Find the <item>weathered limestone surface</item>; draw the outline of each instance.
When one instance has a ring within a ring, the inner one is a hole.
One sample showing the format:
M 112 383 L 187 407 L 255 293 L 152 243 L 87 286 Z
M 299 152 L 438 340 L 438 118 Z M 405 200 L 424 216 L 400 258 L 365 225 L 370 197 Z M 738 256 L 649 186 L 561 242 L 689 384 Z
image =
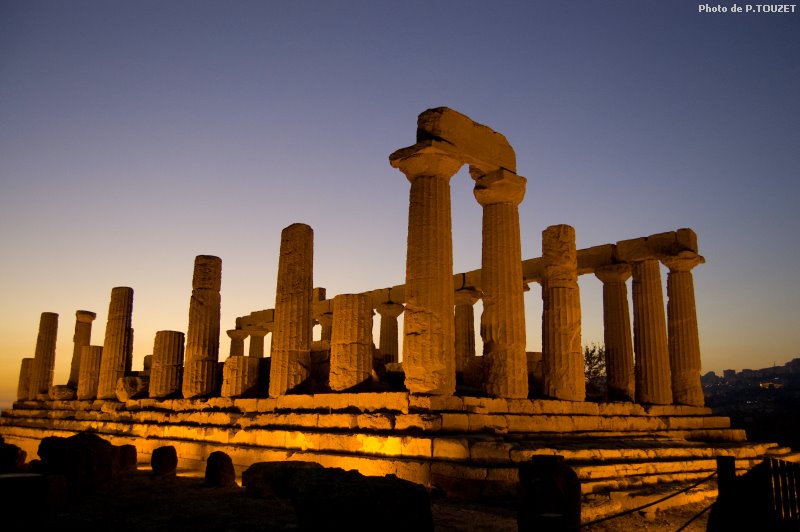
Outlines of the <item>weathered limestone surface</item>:
M 244 341 L 249 336 L 249 332 L 241 329 L 233 329 L 231 330 L 225 331 L 231 340 L 229 356 L 244 356 Z
M 249 357 L 260 358 L 264 358 L 265 354 L 265 336 L 269 333 L 268 329 L 259 327 L 260 328 L 252 328 L 248 331 L 250 335 L 249 352 Z
M 293 224 L 282 230 L 275 306 L 270 375 L 269 396 L 274 397 L 286 394 L 305 382 L 309 378 L 310 368 L 310 353 L 312 338 L 312 319 L 311 310 L 313 283 L 313 230 L 306 224 Z
M 633 401 L 635 397 L 634 378 L 634 361 L 629 308 L 626 281 L 631 275 L 631 269 L 629 265 L 621 263 L 600 268 L 594 273 L 603 284 L 603 303 L 604 337 L 608 391 L 609 400 Z
M 222 388 L 221 393 L 221 397 L 251 397 L 255 396 L 258 389 L 258 382 L 259 366 L 261 362 L 260 357 L 248 356 L 231 356 L 224 363 Z
M 70 401 L 76 399 L 76 389 L 69 385 L 54 385 L 49 388 L 48 395 L 49 399 L 55 401 Z
M 133 299 L 133 289 L 128 287 L 116 287 L 112 289 L 104 340 L 97 393 L 97 399 L 116 399 L 116 387 L 118 379 L 122 378 L 131 367 L 132 361 L 132 341 L 133 333 L 131 327 Z
M 671 380 L 666 326 L 659 264 L 658 260 L 650 259 L 633 264 L 633 285 L 634 349 L 636 358 L 635 375 L 636 401 L 640 403 L 667 404 L 672 403 Z
M 97 318 L 94 312 L 79 309 L 76 313 L 76 320 L 73 340 L 74 344 L 73 354 L 68 385 L 76 388 L 78 383 L 80 368 L 80 358 L 83 346 L 90 345 L 91 337 L 92 322 Z
M 28 400 L 29 396 L 30 382 L 33 362 L 35 358 L 22 358 L 18 384 L 17 397 L 18 401 Z
M 380 317 L 379 350 L 382 356 L 384 363 L 395 363 L 399 361 L 398 325 L 397 320 L 404 310 L 404 306 L 393 302 L 384 302 L 375 307 Z
M 216 366 L 219 354 L 220 317 L 221 299 L 220 294 L 222 261 L 218 256 L 200 255 L 195 258 L 189 313 L 189 322 L 186 337 L 184 378 L 182 385 L 183 396 L 187 398 L 208 396 L 214 391 L 216 371 L 210 371 L 211 366 Z
M 473 360 L 476 356 L 474 318 L 474 305 L 480 298 L 480 294 L 478 291 L 469 289 L 456 290 L 454 297 L 455 305 L 455 338 L 456 372 L 463 374 Z
M 333 314 L 329 312 L 320 314 L 316 318 L 317 322 L 320 324 L 321 328 L 320 341 L 326 342 L 330 342 L 332 333 Z
M 668 341 L 673 403 L 680 404 L 704 406 L 704 397 L 700 380 L 701 362 L 700 349 L 694 292 L 693 277 L 691 271 L 695 266 L 704 263 L 704 258 L 698 255 L 666 258 L 662 261 L 669 269 L 667 280 L 668 301 L 667 306 L 668 328 Z
M 372 370 L 372 308 L 367 296 L 362 294 L 339 294 L 333 300 L 333 327 L 331 341 L 329 387 L 335 391 L 342 391 L 352 388 L 369 380 Z
M 396 152 L 389 158 L 392 166 L 399 168 L 411 182 L 407 248 L 403 353 L 406 388 L 413 393 L 449 395 L 455 392 L 455 338 L 453 312 L 454 300 L 450 179 L 462 165 L 461 161 L 433 146 L 407 148 Z
M 522 275 L 520 234 L 518 208 L 525 195 L 526 179 L 509 171 L 501 169 L 483 173 L 473 167 L 470 172 L 475 180 L 474 194 L 483 211 L 482 272 L 481 276 L 483 311 L 481 318 L 481 332 L 484 348 L 485 389 L 490 396 L 499 397 L 525 398 L 528 394 L 527 362 L 525 351 L 526 338 Z
M 579 289 L 577 281 L 577 259 L 574 228 L 567 225 L 557 225 L 549 227 L 543 231 L 542 255 L 545 265 L 545 277 L 542 288 L 543 306 L 543 393 L 550 397 L 563 400 L 580 401 L 585 400 L 585 390 L 583 360 L 581 341 L 581 315 Z
M 129 400 L 143 398 L 148 396 L 149 384 L 149 378 L 138 376 L 125 376 L 118 380 L 116 388 L 116 399 L 124 403 Z
M 49 312 L 42 312 L 40 319 L 39 329 L 33 362 L 31 368 L 28 399 L 36 399 L 37 394 L 47 394 L 53 383 L 58 323 L 58 314 Z
M 163 398 L 179 393 L 182 388 L 182 378 L 184 359 L 184 333 L 177 331 L 157 331 L 154 342 L 152 364 L 150 374 L 149 396 L 156 398 Z
M 97 398 L 97 389 L 98 389 L 103 346 L 99 346 L 89 345 L 82 348 L 80 369 L 77 390 L 77 400 L 88 400 Z

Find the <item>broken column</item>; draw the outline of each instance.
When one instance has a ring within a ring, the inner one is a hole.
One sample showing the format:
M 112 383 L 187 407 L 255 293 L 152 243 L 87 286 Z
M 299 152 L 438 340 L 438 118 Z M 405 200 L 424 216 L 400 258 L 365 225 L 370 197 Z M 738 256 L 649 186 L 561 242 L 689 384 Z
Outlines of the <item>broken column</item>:
M 96 398 L 98 389 L 102 356 L 103 346 L 92 345 L 82 346 L 81 353 L 78 383 L 76 396 L 78 400 L 90 400 Z
M 28 395 L 29 399 L 35 400 L 38 394 L 47 394 L 53 383 L 58 323 L 58 314 L 49 312 L 43 312 L 40 317 L 40 321 L 34 357 L 31 367 Z
M 74 344 L 72 361 L 68 385 L 76 389 L 78 383 L 80 368 L 80 358 L 83 346 L 89 345 L 91 336 L 92 323 L 97 315 L 93 312 L 82 310 L 76 311 L 76 318 L 75 329 L 73 339 Z
M 215 391 L 219 348 L 221 298 L 221 258 L 214 256 L 200 255 L 195 258 L 189 313 L 189 322 L 186 336 L 185 359 L 182 388 L 184 398 L 202 397 L 211 395 Z
M 635 394 L 637 403 L 654 404 L 670 404 L 672 400 L 671 381 L 666 327 L 659 260 L 649 259 L 632 263 L 633 280 L 632 285 L 633 299 L 635 370 Z
M 608 398 L 613 401 L 634 401 L 634 363 L 630 319 L 626 281 L 631 275 L 631 268 L 628 264 L 620 263 L 599 268 L 595 271 L 595 275 L 603 284 L 603 305 L 605 360 L 607 376 Z
M 579 289 L 577 279 L 577 254 L 574 228 L 567 225 L 555 225 L 543 230 L 542 257 L 545 267 L 544 278 L 542 282 L 543 312 L 543 329 L 542 333 L 543 353 L 543 393 L 550 397 L 564 400 L 581 401 L 585 400 L 585 383 L 583 357 L 581 342 L 581 313 Z
M 223 369 L 223 379 L 221 391 L 221 397 L 251 397 L 255 396 L 258 390 L 258 375 L 259 371 L 260 357 L 254 356 L 242 356 L 237 355 L 229 357 L 225 362 Z
M 180 394 L 182 387 L 182 377 L 184 361 L 184 346 L 185 338 L 183 332 L 163 330 L 156 332 L 154 343 L 150 375 L 149 396 L 153 398 L 163 398 Z
M 131 328 L 133 296 L 133 289 L 128 287 L 116 287 L 112 289 L 104 340 L 97 393 L 97 399 L 116 399 L 116 392 L 117 380 L 125 376 L 126 371 L 130 370 L 132 363 L 132 342 L 133 332 Z
M 404 305 L 392 302 L 385 302 L 377 305 L 376 310 L 380 316 L 379 351 L 380 352 L 384 363 L 395 363 L 399 361 L 398 326 L 397 320 L 404 310 Z
M 267 328 L 258 327 L 254 327 L 248 330 L 250 338 L 249 347 L 249 356 L 256 358 L 264 358 L 265 354 L 265 337 L 269 331 Z
M 667 308 L 668 344 L 673 402 L 677 404 L 704 406 L 704 397 L 700 380 L 701 360 L 692 270 L 695 266 L 704 263 L 704 257 L 697 255 L 664 258 L 662 262 L 670 269 L 667 278 L 667 289 L 668 299 Z
M 19 401 L 29 400 L 31 372 L 34 358 L 22 358 L 18 384 L 17 397 L 18 402 Z
M 241 329 L 234 329 L 225 331 L 231 340 L 229 356 L 244 356 L 244 341 L 249 336 L 249 332 Z
M 456 372 L 462 375 L 476 355 L 475 338 L 474 315 L 474 305 L 480 298 L 479 292 L 473 289 L 462 289 L 455 292 L 454 298 L 455 306 L 455 338 Z
M 310 370 L 310 353 L 312 338 L 312 322 L 313 258 L 313 229 L 307 225 L 296 223 L 283 229 L 281 239 L 272 344 L 269 393 L 270 397 L 277 397 L 295 389 L 308 379 Z
M 483 227 L 481 283 L 483 310 L 481 317 L 481 335 L 483 340 L 485 389 L 489 396 L 511 398 L 527 398 L 528 392 L 525 321 L 521 249 L 518 207 L 524 197 L 527 179 L 503 168 L 485 172 L 471 165 L 470 172 L 475 180 L 474 196 L 483 208 Z
M 350 389 L 369 380 L 372 370 L 372 317 L 373 313 L 368 296 L 361 294 L 339 294 L 333 300 L 333 327 L 331 341 L 329 386 L 333 391 L 341 391 Z

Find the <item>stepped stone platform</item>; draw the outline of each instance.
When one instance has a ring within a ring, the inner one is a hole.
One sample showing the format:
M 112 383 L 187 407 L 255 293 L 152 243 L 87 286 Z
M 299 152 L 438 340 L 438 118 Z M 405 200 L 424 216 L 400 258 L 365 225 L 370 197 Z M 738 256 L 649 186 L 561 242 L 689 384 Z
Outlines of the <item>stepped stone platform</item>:
M 233 399 L 229 398 L 109 401 L 20 401 L 0 416 L 0 435 L 35 458 L 40 438 L 47 436 L 67 436 L 82 431 L 92 431 L 116 444 L 135 444 L 142 460 L 148 460 L 155 447 L 174 445 L 182 468 L 201 471 L 210 452 L 220 450 L 230 455 L 239 473 L 254 462 L 285 460 L 316 461 L 324 466 L 358 470 L 367 475 L 395 475 L 445 492 L 449 496 L 476 499 L 503 498 L 516 492 L 518 465 L 536 455 L 562 455 L 578 474 L 586 501 L 595 501 L 591 515 L 603 515 L 620 506 L 620 495 L 700 480 L 716 470 L 716 456 L 734 456 L 742 472 L 767 456 L 788 455 L 791 451 L 773 444 L 746 442 L 744 431 L 730 428 L 729 418 L 712 415 L 710 408 L 673 405 L 652 405 L 445 396 L 422 396 L 402 392 L 384 393 L 293 395 L 259 399 Z M 715 494 L 707 486 L 697 490 L 708 496 Z

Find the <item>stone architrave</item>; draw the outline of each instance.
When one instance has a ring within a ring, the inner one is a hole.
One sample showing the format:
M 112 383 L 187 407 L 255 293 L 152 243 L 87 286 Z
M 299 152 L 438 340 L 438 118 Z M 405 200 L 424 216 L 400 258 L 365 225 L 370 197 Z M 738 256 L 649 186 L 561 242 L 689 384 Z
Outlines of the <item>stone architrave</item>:
M 74 388 L 77 387 L 80 369 L 80 358 L 83 346 L 89 345 L 91 341 L 92 322 L 97 318 L 94 312 L 83 310 L 77 310 L 75 328 L 73 339 L 74 346 L 68 385 Z
M 31 373 L 34 358 L 22 358 L 18 384 L 17 397 L 18 402 L 19 401 L 29 400 L 29 393 Z
M 659 261 L 654 258 L 633 263 L 632 267 L 633 283 L 634 349 L 636 361 L 635 366 L 635 388 L 636 402 L 646 404 L 668 404 L 672 402 L 671 380 L 665 315 Z
M 222 271 L 222 261 L 218 256 L 200 255 L 195 258 L 189 313 L 189 322 L 186 336 L 185 359 L 182 387 L 183 397 L 189 398 L 210 396 L 215 390 L 219 349 L 221 298 L 220 294 Z
M 163 398 L 179 394 L 182 389 L 182 378 L 184 359 L 184 346 L 185 338 L 183 332 L 163 330 L 156 332 L 154 343 L 152 361 L 150 372 L 149 396 L 153 398 Z
M 498 169 L 485 172 L 473 166 L 469 170 L 475 180 L 474 195 L 479 204 L 483 207 L 481 284 L 483 307 L 481 318 L 481 332 L 484 355 L 485 390 L 490 396 L 509 398 L 527 398 L 528 394 L 524 293 L 518 206 L 524 198 L 527 179 L 505 169 Z
M 260 361 L 260 357 L 250 356 L 240 356 L 231 356 L 225 361 L 223 369 L 223 379 L 221 391 L 221 397 L 251 397 L 256 395 L 258 388 L 258 377 Z
M 383 363 L 397 363 L 399 359 L 398 326 L 397 320 L 404 310 L 404 305 L 389 301 L 377 305 L 376 310 L 380 316 L 379 351 L 382 357 Z
M 333 327 L 331 341 L 329 387 L 335 391 L 342 391 L 350 389 L 369 380 L 373 368 L 372 361 L 372 317 L 373 313 L 367 294 L 341 294 L 334 297 L 332 304 L 333 310 Z
M 310 374 L 310 354 L 312 339 L 313 241 L 313 229 L 308 225 L 295 223 L 282 230 L 279 261 L 270 370 L 269 397 L 275 397 L 286 394 L 305 382 Z
M 477 290 L 471 289 L 462 289 L 455 292 L 454 296 L 455 308 L 455 338 L 456 372 L 462 375 L 476 356 L 475 337 L 474 314 L 474 305 L 480 298 L 480 294 Z
M 102 357 L 103 346 L 89 345 L 82 347 L 81 360 L 76 396 L 78 400 L 91 400 L 97 398 L 97 391 L 99 383 L 100 369 Z
M 455 337 L 453 313 L 454 299 L 450 179 L 462 166 L 463 162 L 452 154 L 432 146 L 414 146 L 397 151 L 390 156 L 391 164 L 405 174 L 411 184 L 408 225 L 403 348 L 403 368 L 405 372 L 405 385 L 411 393 L 441 395 L 452 395 L 455 390 Z
M 225 331 L 231 340 L 229 356 L 244 356 L 244 341 L 249 336 L 249 332 L 241 329 L 234 329 Z
M 603 304 L 605 359 L 606 365 L 608 392 L 608 399 L 615 401 L 633 401 L 635 397 L 634 378 L 634 362 L 627 288 L 626 281 L 631 275 L 631 268 L 628 264 L 620 263 L 599 268 L 595 271 L 595 275 L 603 284 Z
M 577 279 L 577 258 L 574 227 L 566 225 L 555 225 L 545 229 L 542 234 L 542 256 L 545 266 L 542 290 L 543 304 L 543 330 L 542 334 L 543 350 L 543 391 L 546 396 L 561 400 L 581 401 L 585 400 L 585 382 L 583 356 L 581 341 L 581 313 L 579 289 Z
M 116 400 L 116 391 L 117 381 L 124 376 L 130 370 L 132 363 L 130 359 L 132 355 L 132 340 L 133 332 L 131 326 L 134 289 L 127 287 L 116 287 L 112 289 L 104 340 L 97 391 L 97 399 L 105 399 Z
M 692 269 L 696 266 L 705 262 L 703 256 L 693 255 L 694 256 L 665 258 L 661 261 L 670 269 L 667 278 L 667 290 L 668 298 L 667 309 L 668 343 L 673 403 L 697 406 L 704 406 L 704 397 L 700 380 L 701 361 Z
M 34 358 L 31 367 L 31 375 L 29 383 L 28 399 L 36 399 L 38 394 L 47 394 L 53 383 L 55 362 L 55 358 L 58 324 L 58 314 L 44 311 L 41 315 Z
M 249 349 L 249 356 L 256 358 L 264 358 L 265 354 L 265 337 L 269 331 L 265 328 L 256 327 L 248 330 L 250 336 Z

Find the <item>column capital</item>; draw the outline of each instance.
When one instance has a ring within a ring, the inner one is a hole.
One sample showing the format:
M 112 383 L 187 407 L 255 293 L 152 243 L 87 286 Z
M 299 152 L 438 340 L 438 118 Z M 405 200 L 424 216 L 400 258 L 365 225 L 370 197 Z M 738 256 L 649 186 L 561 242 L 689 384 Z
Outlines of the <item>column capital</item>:
M 250 332 L 242 329 L 233 329 L 231 330 L 227 330 L 226 332 L 229 338 L 233 340 L 245 340 L 250 334 Z
M 694 254 L 689 254 L 683 255 L 662 258 L 661 262 L 669 268 L 670 272 L 674 272 L 689 271 L 699 264 L 705 263 L 704 257 Z
M 397 318 L 406 308 L 401 304 L 389 301 L 378 304 L 375 309 L 382 317 L 393 318 Z
M 96 319 L 96 313 L 90 311 L 82 310 L 78 310 L 76 313 L 76 318 L 78 322 L 90 323 Z
M 482 293 L 478 290 L 466 288 L 468 289 L 464 289 L 456 290 L 454 294 L 455 298 L 455 306 L 464 305 L 473 306 L 476 302 L 482 298 Z
M 500 168 L 486 172 L 474 166 L 470 166 L 470 174 L 475 181 L 474 195 L 479 204 L 483 206 L 504 203 L 519 205 L 523 200 L 526 189 L 527 179 L 503 168 Z
M 449 180 L 461 167 L 464 163 L 458 156 L 444 147 L 444 143 L 436 141 L 428 141 L 395 151 L 390 157 L 390 164 L 405 174 L 409 181 L 413 181 L 419 177 L 435 177 Z
M 595 275 L 602 283 L 615 282 L 625 282 L 632 274 L 632 269 L 630 265 L 626 263 L 618 263 L 600 267 L 595 270 Z

